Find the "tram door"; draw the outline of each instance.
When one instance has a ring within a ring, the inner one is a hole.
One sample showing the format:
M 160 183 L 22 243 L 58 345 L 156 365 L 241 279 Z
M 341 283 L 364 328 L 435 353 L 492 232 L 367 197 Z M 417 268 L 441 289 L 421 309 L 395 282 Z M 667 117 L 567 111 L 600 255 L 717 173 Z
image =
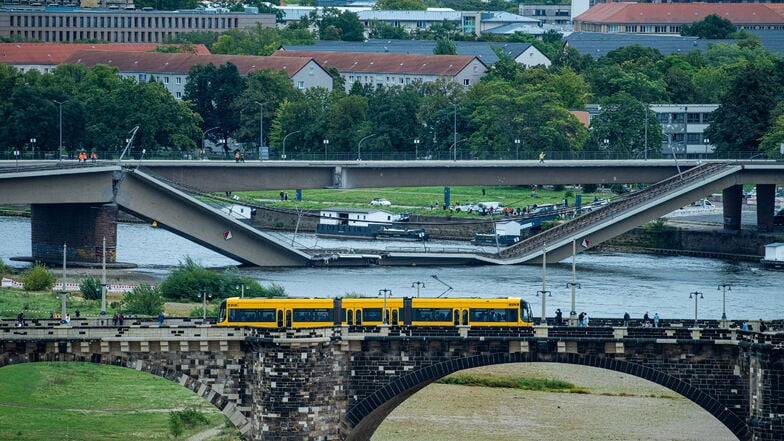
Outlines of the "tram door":
M 357 309 L 355 313 L 356 323 L 357 326 L 362 325 L 362 311 L 361 309 Z
M 278 327 L 282 327 L 284 326 L 283 317 L 284 315 L 283 310 L 277 310 L 277 325 Z
M 392 325 L 398 325 L 399 317 L 399 313 L 398 309 L 393 309 L 392 312 Z
M 456 327 L 457 326 L 461 324 L 460 321 L 461 316 L 460 311 L 459 309 L 454 309 L 453 312 L 453 323 Z
M 286 321 L 285 326 L 287 327 L 291 327 L 292 325 L 292 312 L 289 308 L 289 310 L 286 310 Z
M 469 312 L 467 309 L 463 309 L 465 310 L 462 310 L 462 324 L 465 325 L 469 325 Z
M 348 311 L 347 309 L 347 324 L 349 325 L 353 325 L 354 323 L 354 310 L 349 309 Z

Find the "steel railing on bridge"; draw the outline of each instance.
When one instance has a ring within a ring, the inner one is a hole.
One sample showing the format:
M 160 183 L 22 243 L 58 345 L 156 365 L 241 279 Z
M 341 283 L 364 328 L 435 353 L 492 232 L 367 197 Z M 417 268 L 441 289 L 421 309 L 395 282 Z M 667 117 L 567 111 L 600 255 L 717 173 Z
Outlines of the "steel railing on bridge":
M 620 214 L 659 198 L 698 181 L 703 181 L 710 177 L 722 174 L 738 165 L 719 163 L 706 163 L 698 166 L 641 190 L 630 193 L 618 198 L 614 202 L 567 222 L 547 230 L 539 234 L 503 250 L 497 254 L 486 254 L 487 256 L 511 259 L 542 251 L 547 244 L 553 244 L 566 237 L 577 237 L 582 232 Z

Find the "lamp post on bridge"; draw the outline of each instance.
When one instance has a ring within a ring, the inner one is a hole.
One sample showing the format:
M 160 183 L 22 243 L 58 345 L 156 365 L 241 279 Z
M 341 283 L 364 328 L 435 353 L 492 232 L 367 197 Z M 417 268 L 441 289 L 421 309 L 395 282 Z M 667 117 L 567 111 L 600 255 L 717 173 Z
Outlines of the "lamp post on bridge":
M 519 160 L 519 149 L 521 141 L 519 138 L 515 138 L 514 141 L 516 152 L 515 159 L 518 160 Z
M 546 311 L 546 297 L 551 295 L 551 291 L 546 290 L 546 254 L 547 256 L 546 243 L 543 247 L 542 262 L 542 289 L 536 293 L 538 297 L 541 293 L 542 300 L 541 305 L 541 326 L 547 326 Z
M 413 142 L 415 146 L 415 160 L 419 159 L 418 158 L 418 147 L 420 143 L 420 139 L 419 138 L 415 138 L 413 141 Z
M 358 143 L 358 150 L 357 161 L 361 161 L 361 148 L 362 142 L 372 137 L 376 136 L 376 134 L 372 134 L 362 138 Z
M 57 100 L 53 100 L 54 103 L 58 104 L 59 108 L 59 161 L 62 162 L 63 158 L 63 131 L 62 112 L 62 108 L 63 102 Z
M 208 296 L 206 290 L 202 289 L 201 294 L 202 294 L 203 306 L 203 322 L 206 322 L 206 301 L 208 297 L 211 299 L 211 295 Z
M 202 139 L 201 159 L 203 160 L 206 159 L 206 135 L 210 132 L 219 128 L 221 127 L 217 126 L 212 128 L 211 128 L 203 132 Z
M 567 282 L 567 287 L 571 287 L 571 307 L 569 319 L 569 326 L 577 326 L 576 299 L 576 288 L 581 288 L 581 284 L 576 282 L 576 239 L 573 239 L 573 245 L 572 268 L 572 282 Z
M 325 162 L 327 160 L 329 140 L 327 139 L 323 139 L 324 149 L 324 158 Z
M 389 289 L 380 289 L 379 291 L 379 295 L 383 295 L 383 301 L 382 322 L 384 325 L 388 324 L 387 307 L 387 296 L 391 296 L 392 291 Z
M 258 159 L 261 161 L 263 158 L 263 152 L 262 154 L 263 148 L 263 106 L 269 102 L 263 102 L 255 101 L 256 104 L 259 105 L 260 111 L 260 116 L 259 120 L 260 126 L 259 144 Z
M 298 133 L 302 132 L 298 130 L 299 131 L 294 131 L 289 133 L 284 136 L 282 143 L 282 150 L 281 159 L 287 159 L 285 145 L 286 147 L 286 139 L 290 136 L 297 133 Z
M 722 327 L 728 327 L 727 321 L 726 310 L 726 291 L 731 291 L 731 285 L 727 283 L 723 283 L 718 285 L 717 290 L 722 290 L 722 315 L 721 319 Z
M 701 292 L 696 291 L 690 293 L 689 298 L 694 298 L 695 306 L 694 312 L 695 316 L 694 321 L 694 327 L 696 328 L 698 325 L 698 299 L 704 299 L 703 293 Z
M 425 283 L 420 281 L 415 281 L 414 283 L 413 281 L 411 286 L 412 288 L 416 287 L 417 291 L 417 299 L 420 295 L 420 288 L 424 288 L 425 287 Z
M 36 138 L 31 138 L 30 140 L 32 151 L 32 159 L 35 159 L 35 148 Z

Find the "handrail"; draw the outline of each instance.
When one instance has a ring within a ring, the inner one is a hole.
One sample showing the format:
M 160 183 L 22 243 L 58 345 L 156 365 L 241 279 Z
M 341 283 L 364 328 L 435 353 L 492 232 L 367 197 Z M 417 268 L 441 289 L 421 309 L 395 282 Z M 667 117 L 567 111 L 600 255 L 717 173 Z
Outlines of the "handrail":
M 519 257 L 543 248 L 548 243 L 552 243 L 557 239 L 585 229 L 617 214 L 636 206 L 689 184 L 720 172 L 730 167 L 735 167 L 735 164 L 708 163 L 689 169 L 678 176 L 674 176 L 659 182 L 643 190 L 631 193 L 619 198 L 615 202 L 557 226 L 503 250 L 499 253 L 485 255 L 491 257 L 499 257 L 505 259 Z

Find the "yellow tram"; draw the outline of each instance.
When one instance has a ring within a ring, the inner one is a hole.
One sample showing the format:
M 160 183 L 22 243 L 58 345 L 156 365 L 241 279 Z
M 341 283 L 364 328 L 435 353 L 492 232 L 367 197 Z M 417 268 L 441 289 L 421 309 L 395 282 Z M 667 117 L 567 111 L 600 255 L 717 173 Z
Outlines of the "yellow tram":
M 377 326 L 382 324 L 415 326 L 533 326 L 533 321 L 530 304 L 521 298 L 394 298 L 390 299 L 364 298 L 311 298 L 227 298 L 221 302 L 217 326 L 243 326 L 293 328 L 302 328 L 332 326 Z

